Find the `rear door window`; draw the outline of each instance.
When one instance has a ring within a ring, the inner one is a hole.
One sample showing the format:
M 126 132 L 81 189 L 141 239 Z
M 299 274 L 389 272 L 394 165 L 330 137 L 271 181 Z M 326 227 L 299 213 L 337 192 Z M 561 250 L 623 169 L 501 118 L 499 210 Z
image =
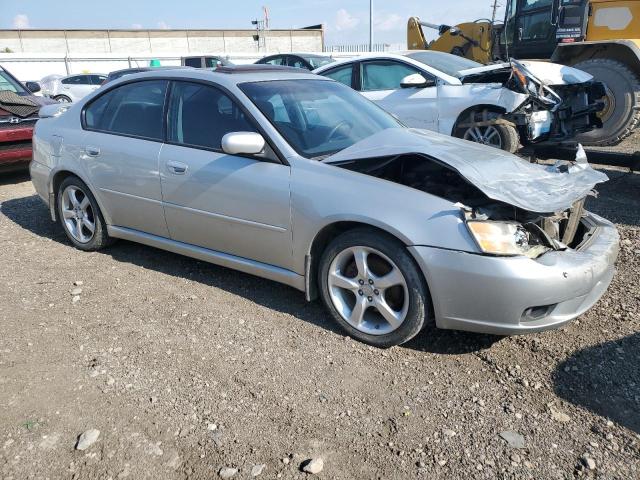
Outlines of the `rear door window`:
M 92 85 L 102 85 L 107 78 L 105 75 L 90 75 L 90 80 Z
M 299 57 L 293 56 L 289 56 L 288 59 L 288 66 L 294 67 L 297 68 L 308 69 L 308 67 L 305 61 Z
M 232 98 L 220 90 L 212 86 L 188 82 L 176 82 L 172 89 L 168 117 L 168 141 L 176 144 L 216 150 L 220 150 L 222 137 L 228 133 L 235 132 L 256 132 L 256 130 L 248 120 L 242 110 Z
M 409 75 L 421 72 L 416 68 L 403 63 L 389 60 L 379 60 L 375 61 L 369 61 L 361 63 L 361 91 L 391 90 L 400 89 L 401 80 Z
M 139 137 L 152 140 L 163 141 L 163 106 L 168 82 L 163 80 L 150 80 L 127 84 L 111 90 L 90 103 L 85 109 L 84 118 L 85 128 L 108 133 Z
M 75 85 L 86 85 L 90 84 L 89 76 L 87 75 L 78 75 L 70 77 L 66 78 L 61 81 L 62 84 Z
M 197 68 L 201 68 L 202 66 L 202 61 L 201 57 L 193 57 L 189 58 L 184 59 L 184 65 L 190 67 Z
M 352 88 L 353 74 L 353 65 L 350 65 L 339 67 L 320 74 L 322 75 L 344 84 Z
M 275 65 L 286 65 L 286 58 L 283 56 L 277 56 L 279 57 L 274 57 L 260 63 L 266 64 Z

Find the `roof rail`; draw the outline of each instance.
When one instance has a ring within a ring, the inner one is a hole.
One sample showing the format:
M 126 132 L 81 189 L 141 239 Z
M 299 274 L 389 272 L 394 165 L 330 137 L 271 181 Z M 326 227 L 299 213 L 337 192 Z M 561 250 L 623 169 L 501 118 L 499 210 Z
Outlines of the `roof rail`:
M 269 72 L 275 72 L 279 71 L 284 72 L 308 73 L 311 74 L 311 72 L 305 69 L 293 67 L 261 64 L 250 64 L 246 65 L 220 66 L 213 71 L 217 73 L 232 74 L 252 73 Z

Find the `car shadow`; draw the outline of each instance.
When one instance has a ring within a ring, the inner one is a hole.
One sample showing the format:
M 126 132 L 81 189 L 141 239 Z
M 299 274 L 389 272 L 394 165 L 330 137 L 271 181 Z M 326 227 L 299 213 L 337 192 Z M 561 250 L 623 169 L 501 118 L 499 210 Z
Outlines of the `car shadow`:
M 302 293 L 288 286 L 177 254 L 131 242 L 120 240 L 112 246 L 100 252 L 117 260 L 179 278 L 184 278 L 246 298 L 260 305 L 292 316 L 342 336 L 346 335 L 333 321 L 319 301 L 307 303 Z M 50 221 L 48 209 L 36 195 L 8 200 L 0 204 L 0 212 L 16 224 L 36 235 L 48 238 L 62 244 L 71 245 L 66 236 L 58 224 Z M 402 347 L 424 352 L 443 354 L 457 354 L 468 353 L 488 348 L 502 337 L 432 329 L 425 329 L 421 334 Z
M 612 341 L 580 350 L 558 365 L 553 375 L 554 389 L 557 395 L 566 401 L 590 410 L 635 432 L 640 434 L 640 358 L 637 354 L 640 350 L 640 333 L 636 333 L 616 341 Z
M 17 184 L 29 181 L 30 177 L 29 171 L 27 167 L 23 169 L 13 170 L 4 172 L 0 171 L 0 186 Z

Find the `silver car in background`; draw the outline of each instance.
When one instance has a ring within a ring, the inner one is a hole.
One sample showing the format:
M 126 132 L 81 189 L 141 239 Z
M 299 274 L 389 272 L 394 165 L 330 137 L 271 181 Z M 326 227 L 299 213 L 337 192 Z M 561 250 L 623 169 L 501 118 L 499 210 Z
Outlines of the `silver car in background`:
M 46 107 L 36 127 L 31 175 L 36 189 L 73 244 L 81 250 L 99 250 L 118 238 L 139 242 L 287 284 L 306 293 L 309 300 L 320 296 L 336 322 L 357 339 L 382 348 L 405 343 L 427 326 L 504 334 L 525 333 L 558 327 L 590 308 L 606 290 L 612 278 L 618 247 L 618 233 L 611 223 L 583 210 L 583 201 L 597 183 L 608 179 L 581 160 L 574 166 L 537 166 L 502 151 L 430 132 L 405 128 L 386 112 L 343 84 L 298 70 L 265 66 L 247 66 L 209 71 L 170 70 L 126 76 L 74 105 Z

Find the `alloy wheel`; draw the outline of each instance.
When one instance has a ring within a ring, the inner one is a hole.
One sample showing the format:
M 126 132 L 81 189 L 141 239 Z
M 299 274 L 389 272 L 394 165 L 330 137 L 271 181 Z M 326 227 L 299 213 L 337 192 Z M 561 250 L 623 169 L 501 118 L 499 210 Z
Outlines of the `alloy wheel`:
M 502 149 L 502 139 L 498 130 L 493 126 L 478 126 L 476 127 L 470 127 L 465 133 L 463 137 L 466 140 Z
M 90 242 L 96 231 L 95 214 L 88 196 L 78 187 L 70 185 L 63 192 L 61 200 L 63 221 L 68 232 L 75 240 L 81 243 L 86 243 Z
M 409 307 L 409 294 L 406 280 L 398 266 L 383 253 L 370 247 L 356 246 L 345 249 L 336 256 L 330 266 L 327 280 L 330 299 L 341 317 L 354 328 L 363 333 L 371 335 L 385 335 L 398 329 L 406 318 Z

